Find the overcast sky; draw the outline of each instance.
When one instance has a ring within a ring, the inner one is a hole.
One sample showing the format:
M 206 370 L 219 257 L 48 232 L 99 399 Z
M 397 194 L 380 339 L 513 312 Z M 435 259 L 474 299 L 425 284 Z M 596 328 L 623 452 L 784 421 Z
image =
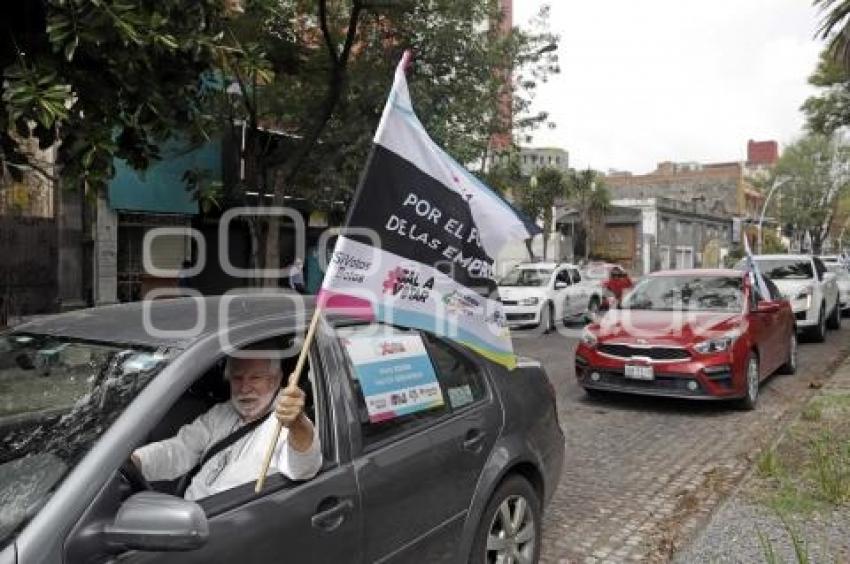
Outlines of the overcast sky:
M 815 66 L 821 44 L 813 39 L 819 16 L 809 0 L 551 0 L 551 30 L 560 35 L 559 54 L 562 71 L 543 87 L 537 98 L 540 108 L 549 111 L 557 124 L 556 130 L 536 132 L 532 146 L 557 146 L 569 150 L 571 166 L 649 172 L 663 160 L 711 162 L 745 160 L 747 139 L 775 139 L 783 146 L 800 134 L 803 121 L 799 106 L 813 90 L 805 81 Z M 538 0 L 514 0 L 514 24 L 523 26 L 545 2 Z

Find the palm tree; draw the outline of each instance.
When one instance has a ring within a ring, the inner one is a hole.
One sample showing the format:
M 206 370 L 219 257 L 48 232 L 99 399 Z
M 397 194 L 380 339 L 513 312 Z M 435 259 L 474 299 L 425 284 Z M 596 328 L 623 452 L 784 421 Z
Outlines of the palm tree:
M 829 52 L 835 60 L 843 64 L 846 68 L 850 69 L 850 0 L 814 0 L 813 5 L 820 8 L 824 15 L 816 35 L 820 38 L 828 41 L 828 48 Z

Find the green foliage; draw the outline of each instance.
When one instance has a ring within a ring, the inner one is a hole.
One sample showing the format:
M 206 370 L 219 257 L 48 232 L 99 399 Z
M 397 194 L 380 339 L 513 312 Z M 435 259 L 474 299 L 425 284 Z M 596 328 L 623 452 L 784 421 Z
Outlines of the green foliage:
M 595 233 L 611 206 L 610 201 L 610 195 L 604 183 L 604 176 L 591 169 L 580 171 L 571 170 L 568 176 L 568 204 L 578 211 L 581 222 L 575 232 L 576 237 L 573 242 L 575 255 L 589 258 Z
M 60 142 L 58 160 L 69 183 L 84 180 L 93 188 L 101 189 L 114 172 L 113 161 L 118 156 L 140 170 L 159 157 L 158 143 L 179 130 L 194 131 L 200 120 L 198 100 L 202 98 L 202 74 L 212 68 L 220 46 L 222 19 L 220 0 L 133 2 L 129 0 L 38 0 L 4 7 L 6 17 L 16 25 L 7 27 L 0 41 L 0 70 L 2 77 L 0 104 L 0 160 L 5 172 L 27 165 L 30 157 L 20 144 L 22 139 L 35 135 L 42 149 Z
M 843 142 L 839 136 L 828 136 L 817 134 L 810 134 L 799 139 L 786 148 L 774 171 L 776 178 L 787 179 L 771 203 L 775 216 L 780 218 L 782 224 L 792 224 L 799 233 L 810 232 L 816 253 L 820 251 L 820 246 L 832 230 L 842 198 L 847 195 L 850 184 L 850 147 Z
M 812 132 L 829 135 L 844 126 L 850 124 L 850 76 L 847 69 L 835 60 L 828 51 L 822 51 L 816 71 L 809 77 L 809 83 L 818 88 L 820 92 L 816 95 L 807 98 L 801 108 L 806 117 L 807 127 Z

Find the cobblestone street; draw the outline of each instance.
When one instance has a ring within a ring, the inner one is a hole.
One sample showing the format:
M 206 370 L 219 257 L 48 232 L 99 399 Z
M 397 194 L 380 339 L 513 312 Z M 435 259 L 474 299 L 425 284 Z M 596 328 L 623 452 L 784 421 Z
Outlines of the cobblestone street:
M 798 374 L 791 376 L 774 376 L 762 385 L 758 409 L 752 412 L 741 411 L 726 403 L 704 403 L 616 395 L 598 400 L 588 399 L 573 378 L 573 354 L 577 341 L 577 329 L 544 336 L 531 332 L 515 332 L 516 352 L 541 360 L 554 381 L 558 395 L 560 421 L 566 435 L 567 451 L 561 482 L 545 518 L 542 562 L 667 562 L 707 521 L 711 513 L 745 475 L 759 452 L 803 404 L 820 382 L 850 350 L 850 325 L 840 331 L 829 333 L 825 344 L 801 344 Z

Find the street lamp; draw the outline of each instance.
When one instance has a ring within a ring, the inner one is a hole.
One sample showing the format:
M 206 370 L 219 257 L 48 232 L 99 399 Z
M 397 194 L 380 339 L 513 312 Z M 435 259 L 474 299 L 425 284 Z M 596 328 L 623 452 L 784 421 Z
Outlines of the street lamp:
M 762 226 L 767 207 L 774 192 L 780 187 L 789 181 L 791 179 L 786 177 L 781 179 L 777 178 L 774 182 L 769 191 L 765 200 L 760 216 L 757 229 L 757 253 L 762 254 L 763 239 L 762 234 Z

